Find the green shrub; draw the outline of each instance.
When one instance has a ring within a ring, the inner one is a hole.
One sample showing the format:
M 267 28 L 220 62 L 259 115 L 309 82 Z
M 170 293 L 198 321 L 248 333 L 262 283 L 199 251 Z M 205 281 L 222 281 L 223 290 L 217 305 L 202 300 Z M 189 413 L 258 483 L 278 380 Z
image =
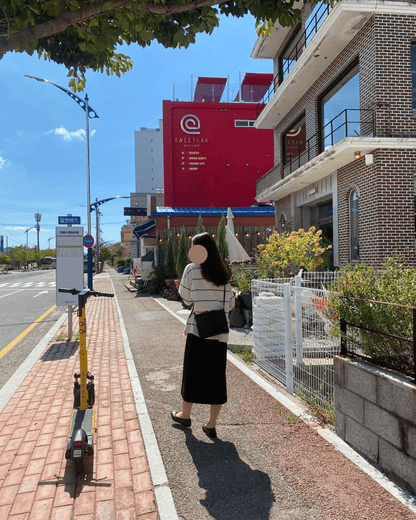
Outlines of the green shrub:
M 402 259 L 398 257 L 387 258 L 379 270 L 375 270 L 362 264 L 354 266 L 348 265 L 342 269 L 339 276 L 330 293 L 330 315 L 334 321 L 334 334 L 340 336 L 339 323 L 340 317 L 352 325 L 362 326 L 373 331 L 356 328 L 348 328 L 347 340 L 348 344 L 359 348 L 367 355 L 384 362 L 399 370 L 408 370 L 413 364 L 411 343 L 389 336 L 385 336 L 372 332 L 377 331 L 411 340 L 413 336 L 412 315 L 412 309 L 382 304 L 375 302 L 386 302 L 404 305 L 416 306 L 416 270 L 407 268 Z M 350 297 L 374 301 L 364 301 L 345 298 Z
M 168 279 L 176 278 L 176 270 L 174 254 L 172 236 L 169 236 L 168 242 L 167 243 L 167 247 L 165 263 L 165 277 Z
M 186 240 L 185 234 L 184 230 L 182 230 L 179 243 L 178 254 L 176 264 L 176 271 L 180 279 L 185 268 L 189 263 L 187 251 Z
M 239 265 L 241 266 L 236 267 L 232 267 L 232 273 L 234 280 L 235 284 L 239 290 L 243 293 L 251 293 L 251 282 L 255 277 L 254 272 L 250 271 L 245 271 L 243 266 Z
M 205 231 L 202 221 L 202 218 L 200 214 L 199 216 L 197 226 L 197 233 L 204 233 Z

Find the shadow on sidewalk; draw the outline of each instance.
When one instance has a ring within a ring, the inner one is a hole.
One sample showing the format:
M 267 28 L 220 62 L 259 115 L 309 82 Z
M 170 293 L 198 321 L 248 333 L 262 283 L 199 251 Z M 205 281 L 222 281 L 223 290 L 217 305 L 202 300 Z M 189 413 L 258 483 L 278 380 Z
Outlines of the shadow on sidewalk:
M 68 359 L 78 352 L 79 340 L 74 342 L 69 342 L 61 343 L 63 342 L 55 343 L 51 344 L 47 350 L 43 354 L 40 359 L 41 362 L 50 361 L 58 359 Z
M 219 439 L 201 441 L 194 437 L 191 430 L 186 429 L 185 433 L 187 446 L 198 472 L 200 488 L 206 489 L 205 499 L 201 501 L 201 505 L 205 507 L 210 516 L 217 520 L 254 520 L 269 520 L 271 507 L 275 499 L 272 491 L 270 478 L 266 473 L 253 469 L 241 459 L 234 444 L 230 442 L 224 442 Z

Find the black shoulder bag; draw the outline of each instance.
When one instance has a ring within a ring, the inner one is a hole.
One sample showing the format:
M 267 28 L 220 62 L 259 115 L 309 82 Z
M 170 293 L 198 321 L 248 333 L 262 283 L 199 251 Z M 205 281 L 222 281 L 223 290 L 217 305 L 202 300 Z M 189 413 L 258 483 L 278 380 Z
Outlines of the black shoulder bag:
M 219 310 L 209 311 L 198 314 L 195 313 L 193 308 L 192 311 L 193 313 L 194 311 L 198 332 L 199 337 L 203 339 L 222 334 L 228 333 L 229 330 L 224 307 L 225 307 L 225 295 L 226 285 L 224 287 L 223 309 Z

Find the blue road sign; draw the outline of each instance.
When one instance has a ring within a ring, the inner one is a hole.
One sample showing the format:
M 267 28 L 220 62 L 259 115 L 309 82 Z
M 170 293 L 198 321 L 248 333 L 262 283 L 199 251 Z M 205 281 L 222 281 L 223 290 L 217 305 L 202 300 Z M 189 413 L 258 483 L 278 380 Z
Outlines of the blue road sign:
M 90 248 L 93 246 L 94 242 L 94 240 L 92 236 L 88 234 L 83 237 L 83 244 L 86 248 Z
M 58 219 L 58 224 L 61 225 L 66 225 L 70 224 L 75 225 L 80 225 L 81 223 L 81 217 L 77 216 L 59 216 Z

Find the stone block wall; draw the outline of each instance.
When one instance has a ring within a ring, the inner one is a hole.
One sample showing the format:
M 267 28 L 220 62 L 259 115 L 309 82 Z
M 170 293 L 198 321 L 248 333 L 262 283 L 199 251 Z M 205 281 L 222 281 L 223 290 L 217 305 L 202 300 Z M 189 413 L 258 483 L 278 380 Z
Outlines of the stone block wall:
M 416 494 L 416 388 L 410 379 L 400 375 L 393 371 L 382 369 L 366 363 L 337 356 L 334 360 L 336 429 L 338 436 L 381 468 L 412 492 Z

